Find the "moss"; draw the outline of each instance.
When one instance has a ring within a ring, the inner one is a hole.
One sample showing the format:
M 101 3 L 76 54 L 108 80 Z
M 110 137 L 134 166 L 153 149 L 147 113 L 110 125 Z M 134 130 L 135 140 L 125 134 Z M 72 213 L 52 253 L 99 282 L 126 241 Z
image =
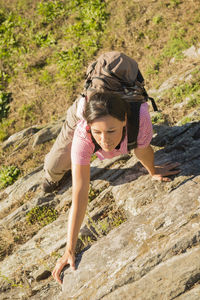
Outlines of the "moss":
M 51 223 L 57 219 L 58 215 L 58 214 L 57 210 L 52 207 L 45 205 L 43 206 L 37 206 L 33 208 L 28 212 L 26 216 L 26 220 L 28 224 L 33 224 L 37 223 L 42 226 L 45 226 Z

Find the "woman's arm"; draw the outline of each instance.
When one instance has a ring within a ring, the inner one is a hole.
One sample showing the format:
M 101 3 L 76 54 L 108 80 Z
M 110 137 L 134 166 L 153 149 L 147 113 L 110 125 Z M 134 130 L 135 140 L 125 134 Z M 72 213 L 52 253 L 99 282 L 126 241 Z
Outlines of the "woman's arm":
M 176 168 L 181 164 L 177 163 L 173 163 L 169 162 L 159 166 L 155 166 L 154 161 L 154 152 L 150 144 L 149 146 L 148 146 L 144 148 L 138 148 L 134 149 L 134 152 L 136 156 L 152 177 L 157 180 L 164 181 L 171 181 L 171 179 L 167 177 L 166 176 L 178 174 L 181 171 L 179 170 L 172 170 Z
M 70 264 L 71 268 L 75 271 L 75 250 L 79 232 L 82 223 L 84 218 L 88 202 L 88 194 L 90 178 L 90 165 L 72 165 L 72 205 L 70 211 L 68 223 L 68 227 L 67 244 L 65 252 L 63 256 L 58 260 L 56 265 L 52 273 L 53 277 L 57 281 L 61 284 L 60 273 L 66 264 Z
M 72 205 L 69 217 L 68 226 L 68 230 L 67 247 L 70 251 L 74 252 L 75 250 L 77 240 L 80 228 L 85 215 L 86 210 L 88 202 L 88 196 L 90 177 L 90 166 L 88 165 L 73 165 L 72 168 Z
M 144 148 L 135 148 L 134 151 L 135 154 L 138 159 L 146 169 L 152 177 L 155 173 L 154 158 L 154 152 L 151 146 L 150 145 Z

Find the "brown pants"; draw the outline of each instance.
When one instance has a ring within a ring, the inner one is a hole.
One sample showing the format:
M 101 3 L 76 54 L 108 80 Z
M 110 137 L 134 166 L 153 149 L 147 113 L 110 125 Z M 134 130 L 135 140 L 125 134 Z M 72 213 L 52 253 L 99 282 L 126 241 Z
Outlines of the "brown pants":
M 64 175 L 71 167 L 71 147 L 74 131 L 76 127 L 77 123 L 79 119 L 76 115 L 78 103 L 80 99 L 80 97 L 75 100 L 75 102 L 69 108 L 67 111 L 66 119 L 62 127 L 61 131 L 49 153 L 45 156 L 44 166 L 45 176 L 49 181 L 53 181 L 55 182 L 60 180 Z

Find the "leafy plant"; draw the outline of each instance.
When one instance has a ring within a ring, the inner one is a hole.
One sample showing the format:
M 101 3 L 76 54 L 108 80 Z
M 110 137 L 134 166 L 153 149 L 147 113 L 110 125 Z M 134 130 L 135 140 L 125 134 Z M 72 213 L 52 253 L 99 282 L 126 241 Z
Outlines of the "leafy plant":
M 162 22 L 163 21 L 163 17 L 160 15 L 156 15 L 158 16 L 154 16 L 152 20 L 155 25 L 156 23 L 156 25 Z
M 2 59 L 11 57 L 20 45 L 20 40 L 19 36 L 15 30 L 19 27 L 23 27 L 22 22 L 22 20 L 20 16 L 16 16 L 12 13 L 9 13 L 4 19 L 2 23 L 0 25 L 0 58 Z
M 5 166 L 1 167 L 0 172 L 0 189 L 7 187 L 9 185 L 13 184 L 17 179 L 20 173 L 20 171 L 16 166 L 10 165 L 12 166 Z
M 34 38 L 37 46 L 40 47 L 48 46 L 52 45 L 56 43 L 56 41 L 54 37 L 51 33 L 52 32 L 48 33 L 44 32 L 40 32 L 36 34 Z
M 1 123 L 2 119 L 7 117 L 10 107 L 9 104 L 12 98 L 11 97 L 11 93 L 3 92 L 5 91 L 0 91 L 0 121 Z
M 153 61 L 151 65 L 147 67 L 147 68 L 146 72 L 145 72 L 147 76 L 150 75 L 154 74 L 158 74 L 161 66 L 161 61 L 159 59 L 155 60 L 157 59 L 153 59 Z
M 84 1 L 78 0 L 76 1 L 70 1 L 72 11 L 77 15 L 74 22 L 67 27 L 66 32 L 66 39 L 71 41 L 72 46 L 65 51 L 59 52 L 57 53 L 58 61 L 62 74 L 66 77 L 73 83 L 78 71 L 82 69 L 86 61 L 93 56 L 99 47 L 99 42 L 104 30 L 106 22 L 108 15 L 106 11 L 106 7 L 104 2 L 99 0 Z
M 170 0 L 169 6 L 172 8 L 178 7 L 181 3 L 181 1 L 179 0 Z
M 58 214 L 57 210 L 52 207 L 48 206 L 49 205 L 46 205 L 42 206 L 37 206 L 33 208 L 27 213 L 26 218 L 28 224 L 33 224 L 37 223 L 42 226 L 45 226 L 51 223 L 57 219 L 58 215 Z
M 56 19 L 57 17 L 65 15 L 67 11 L 64 5 L 64 2 L 62 1 L 57 1 L 53 0 L 55 1 L 42 1 L 38 4 L 37 9 L 38 14 L 42 16 L 43 17 L 42 21 L 44 25 L 46 25 L 50 23 Z
M 0 70 L 0 90 L 3 90 L 5 87 L 9 79 L 9 75 L 5 72 L 6 71 Z

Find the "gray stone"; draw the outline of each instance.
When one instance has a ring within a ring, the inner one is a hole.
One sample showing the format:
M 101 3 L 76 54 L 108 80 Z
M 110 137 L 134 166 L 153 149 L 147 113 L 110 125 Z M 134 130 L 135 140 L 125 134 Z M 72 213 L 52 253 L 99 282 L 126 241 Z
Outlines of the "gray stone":
M 21 143 L 25 141 L 28 143 L 28 141 L 27 139 L 29 138 L 40 130 L 40 127 L 36 125 L 25 129 L 12 135 L 5 141 L 1 144 L 3 150 L 4 150 L 10 146 L 12 145 Z
M 44 271 L 39 270 L 37 275 L 36 276 L 36 281 L 38 282 L 42 280 L 44 280 L 50 277 L 51 276 L 51 272 L 48 270 L 42 270 Z
M 197 58 L 197 60 L 200 56 L 200 48 L 196 48 L 194 45 L 190 47 L 190 48 L 183 51 L 184 56 L 191 58 Z
M 39 131 L 34 137 L 33 145 L 32 143 L 33 148 L 38 145 L 42 144 L 46 142 L 56 138 L 58 135 L 61 129 L 63 122 L 63 120 L 61 120 L 56 123 L 48 126 Z

